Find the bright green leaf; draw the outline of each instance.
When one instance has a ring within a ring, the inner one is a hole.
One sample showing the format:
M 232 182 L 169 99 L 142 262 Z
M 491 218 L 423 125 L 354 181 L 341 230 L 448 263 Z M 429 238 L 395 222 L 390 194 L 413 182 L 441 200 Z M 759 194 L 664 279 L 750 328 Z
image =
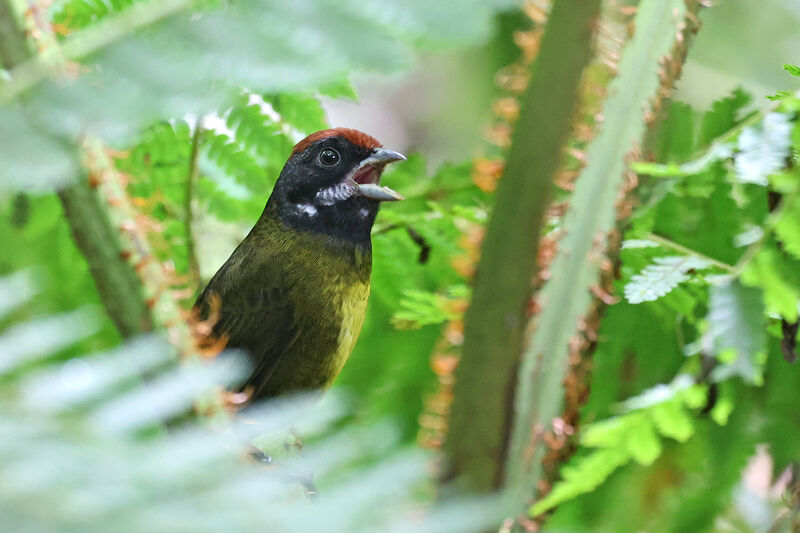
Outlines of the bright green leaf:
M 680 442 L 685 442 L 694 432 L 692 421 L 687 413 L 682 400 L 676 399 L 654 405 L 648 412 L 652 418 L 659 432 L 663 435 L 674 439 Z
M 661 443 L 651 423 L 644 415 L 639 416 L 631 423 L 624 442 L 625 447 L 635 461 L 642 465 L 649 465 L 659 456 L 662 450 Z
M 800 67 L 790 64 L 785 64 L 784 63 L 783 68 L 793 76 L 797 76 L 800 77 Z

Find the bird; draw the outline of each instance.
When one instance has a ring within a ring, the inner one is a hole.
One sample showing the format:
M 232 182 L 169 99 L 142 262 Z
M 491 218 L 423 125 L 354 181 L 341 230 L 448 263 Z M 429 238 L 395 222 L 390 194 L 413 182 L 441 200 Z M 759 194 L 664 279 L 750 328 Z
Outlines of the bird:
M 206 340 L 243 351 L 250 362 L 249 374 L 239 390 L 249 401 L 314 390 L 323 390 L 330 386 L 352 352 L 363 324 L 369 294 L 372 262 L 371 230 L 382 202 L 403 200 L 400 194 L 380 184 L 382 172 L 388 164 L 407 159 L 401 153 L 384 148 L 374 137 L 354 129 L 334 128 L 311 133 L 295 145 L 277 180 L 261 215 L 251 230 L 207 284 L 193 307 L 193 315 L 209 324 Z

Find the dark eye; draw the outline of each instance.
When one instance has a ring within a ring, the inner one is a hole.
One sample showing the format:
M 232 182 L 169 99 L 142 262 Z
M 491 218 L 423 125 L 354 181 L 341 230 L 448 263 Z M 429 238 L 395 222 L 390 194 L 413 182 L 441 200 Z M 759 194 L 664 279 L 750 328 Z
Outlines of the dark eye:
M 322 151 L 319 156 L 319 159 L 322 165 L 330 167 L 336 165 L 340 160 L 340 154 L 334 149 L 329 148 Z

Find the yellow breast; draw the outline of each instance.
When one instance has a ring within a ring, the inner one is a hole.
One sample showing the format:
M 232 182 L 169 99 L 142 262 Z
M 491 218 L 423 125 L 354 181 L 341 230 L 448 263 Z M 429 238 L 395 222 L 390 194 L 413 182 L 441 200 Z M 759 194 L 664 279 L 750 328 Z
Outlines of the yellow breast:
M 281 360 L 267 386 L 272 395 L 293 390 L 325 388 L 330 385 L 341 370 L 355 345 L 363 325 L 369 293 L 369 279 L 371 267 L 371 251 L 351 248 L 335 248 L 318 236 L 306 234 L 290 234 L 286 239 L 288 259 L 285 272 L 287 286 L 292 287 L 290 292 L 300 331 L 297 341 Z

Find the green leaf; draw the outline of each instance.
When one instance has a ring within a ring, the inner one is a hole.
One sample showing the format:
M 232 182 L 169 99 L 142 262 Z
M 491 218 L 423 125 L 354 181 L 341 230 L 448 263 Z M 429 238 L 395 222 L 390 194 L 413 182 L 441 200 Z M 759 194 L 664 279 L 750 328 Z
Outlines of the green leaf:
M 745 128 L 740 135 L 738 141 L 738 153 L 735 158 L 736 175 L 740 182 L 762 185 L 768 185 L 768 176 L 784 168 L 790 151 L 792 125 L 790 116 L 782 113 L 769 113 L 759 125 Z
M 784 70 L 785 70 L 793 76 L 796 76 L 800 77 L 800 67 L 790 64 L 784 64 L 783 66 Z
M 680 442 L 684 442 L 690 438 L 694 433 L 693 422 L 687 413 L 682 399 L 674 399 L 653 406 L 648 412 L 660 433 L 665 436 L 672 438 Z
M 358 96 L 355 89 L 349 80 L 341 80 L 343 81 L 333 83 L 322 87 L 319 90 L 319 94 L 331 98 L 337 98 L 347 100 L 354 102 L 358 102 Z
M 640 414 L 631 424 L 625 439 L 625 448 L 633 459 L 640 464 L 645 466 L 651 464 L 661 454 L 662 448 L 661 443 L 651 423 L 644 414 Z
M 658 384 L 627 400 L 623 403 L 624 407 L 631 410 L 645 409 L 665 403 L 684 396 L 687 390 L 693 386 L 694 380 L 689 376 L 685 374 L 680 374 L 668 384 Z
M 281 93 L 267 98 L 275 110 L 281 116 L 281 121 L 291 126 L 306 135 L 327 127 L 327 122 L 325 112 L 319 100 L 313 96 L 307 95 L 285 93 Z
M 625 286 L 624 293 L 629 303 L 635 304 L 655 300 L 667 294 L 681 283 L 689 279 L 688 272 L 692 270 L 708 269 L 712 265 L 705 260 L 692 256 L 669 256 L 655 258 L 654 263 L 648 266 L 638 274 L 632 276 L 630 282 Z
M 704 114 L 701 129 L 699 140 L 699 144 L 703 146 L 708 144 L 718 137 L 724 134 L 733 128 L 740 120 L 739 113 L 751 101 L 751 97 L 740 88 L 736 88 L 731 95 L 723 98 L 714 102 L 710 110 Z
M 583 446 L 598 448 L 622 448 L 626 437 L 634 424 L 639 421 L 633 417 L 624 415 L 620 415 L 604 420 L 592 423 L 584 428 L 580 439 Z
M 610 448 L 597 451 L 573 461 L 562 468 L 561 473 L 562 481 L 556 484 L 552 491 L 545 497 L 535 503 L 528 512 L 532 517 L 547 511 L 563 502 L 570 500 L 581 494 L 591 492 L 606 480 L 616 469 L 630 461 L 630 456 L 623 450 Z
M 56 19 L 83 28 L 71 34 L 60 49 L 66 62 L 86 62 L 80 76 L 50 82 L 49 61 L 32 61 L 30 72 L 0 86 L 0 122 L 4 125 L 0 142 L 0 182 L 29 187 L 32 182 L 68 181 L 80 167 L 63 145 L 89 131 L 112 144 L 127 144 L 143 125 L 159 118 L 200 114 L 225 107 L 231 96 L 244 87 L 254 94 L 309 92 L 339 84 L 355 71 L 392 72 L 412 66 L 413 51 L 422 47 L 447 47 L 480 43 L 490 36 L 496 10 L 509 8 L 509 0 L 468 0 L 460 1 L 456 18 L 451 5 L 420 0 L 356 0 L 332 8 L 322 0 L 293 3 L 265 0 L 238 2 L 167 0 L 138 1 L 125 8 L 126 0 L 115 2 L 69 0 Z M 309 124 L 319 123 L 308 114 L 301 118 Z M 30 153 L 39 154 L 38 159 L 24 161 Z
M 712 285 L 711 289 L 708 319 L 709 331 L 713 344 L 713 352 L 717 357 L 730 349 L 734 354 L 734 361 L 724 362 L 714 370 L 713 377 L 718 380 L 724 380 L 736 374 L 751 384 L 760 384 L 762 379 L 761 365 L 759 361 L 766 349 L 766 326 L 764 316 L 764 306 L 761 290 L 744 286 L 733 279 L 722 284 Z
M 645 239 L 626 239 L 622 244 L 622 249 L 654 248 L 662 246 L 656 242 Z
M 690 106 L 681 102 L 672 102 L 669 107 L 669 113 L 659 128 L 657 152 L 657 160 L 662 161 L 682 161 L 691 157 L 695 149 L 695 141 L 694 112 Z
M 452 305 L 458 298 L 466 303 L 469 293 L 466 285 L 449 289 L 447 295 L 434 293 L 427 291 L 409 289 L 405 291 L 400 303 L 401 309 L 394 313 L 391 320 L 395 326 L 401 328 L 419 328 L 426 325 L 439 324 L 459 318 L 462 313 Z
M 800 194 L 794 194 L 785 198 L 785 203 L 780 210 L 780 216 L 774 223 L 774 229 L 777 236 L 780 240 L 785 250 L 795 256 L 795 258 L 800 259 Z
M 662 164 L 650 162 L 635 162 L 631 164 L 631 169 L 640 174 L 664 178 L 695 176 L 706 170 L 715 162 L 725 160 L 731 157 L 733 150 L 730 144 L 723 143 L 713 145 L 710 150 L 698 157 L 681 164 L 673 163 Z
M 761 288 L 764 292 L 764 302 L 768 312 L 780 315 L 790 322 L 794 322 L 798 317 L 798 304 L 800 300 L 800 264 L 788 258 L 777 248 L 777 244 L 770 240 L 764 246 L 748 263 L 741 276 L 742 283 L 748 286 Z

